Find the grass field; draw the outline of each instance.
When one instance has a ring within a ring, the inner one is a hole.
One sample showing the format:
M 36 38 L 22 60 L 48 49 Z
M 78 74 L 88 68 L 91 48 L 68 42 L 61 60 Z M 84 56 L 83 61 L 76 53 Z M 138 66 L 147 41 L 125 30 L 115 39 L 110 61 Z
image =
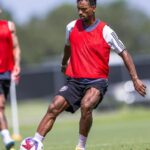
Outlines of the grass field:
M 126 107 L 120 110 L 115 111 L 111 112 L 98 113 L 94 112 L 94 122 L 87 143 L 87 150 L 150 150 L 150 109 L 138 108 L 130 109 Z M 78 124 L 80 116 L 80 112 L 74 113 L 76 114 L 63 113 L 57 120 L 55 125 L 53 129 L 47 136 L 44 142 L 44 150 L 74 150 L 78 140 Z M 48 102 L 43 103 L 37 102 L 38 103 L 32 102 L 31 104 L 28 100 L 25 104 L 19 104 L 19 113 L 20 131 L 23 138 L 30 136 L 33 136 L 36 130 L 38 123 L 44 114 L 47 109 Z M 8 121 L 10 126 L 10 130 L 12 131 L 11 124 L 11 112 L 8 104 L 6 113 L 8 118 Z M 1 140 L 0 139 L 0 150 L 5 150 Z M 19 150 L 19 142 L 16 143 L 16 149 Z

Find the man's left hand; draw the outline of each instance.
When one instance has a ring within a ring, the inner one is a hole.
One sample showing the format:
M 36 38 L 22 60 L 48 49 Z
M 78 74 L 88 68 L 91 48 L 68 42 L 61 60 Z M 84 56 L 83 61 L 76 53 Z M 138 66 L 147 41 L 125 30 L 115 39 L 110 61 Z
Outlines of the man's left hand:
M 146 94 L 146 87 L 143 82 L 139 79 L 137 79 L 133 81 L 134 86 L 137 92 L 144 97 Z

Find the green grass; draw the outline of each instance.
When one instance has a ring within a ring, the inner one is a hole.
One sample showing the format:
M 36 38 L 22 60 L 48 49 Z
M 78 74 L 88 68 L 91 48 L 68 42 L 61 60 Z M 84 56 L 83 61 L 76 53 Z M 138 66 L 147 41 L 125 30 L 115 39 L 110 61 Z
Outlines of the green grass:
M 142 108 L 131 109 L 126 108 L 112 112 L 96 113 L 95 111 L 94 115 L 94 121 L 87 143 L 87 150 L 150 150 L 150 110 Z M 80 116 L 80 111 L 74 114 L 64 113 L 58 118 L 55 124 L 53 129 L 46 137 L 44 141 L 44 150 L 74 150 L 78 140 L 78 124 Z M 42 103 L 38 102 L 37 103 L 27 101 L 29 102 L 19 104 L 19 113 L 20 131 L 23 138 L 30 136 L 33 136 L 36 130 L 38 124 L 47 109 L 48 103 L 46 102 Z M 9 105 L 6 112 L 10 128 L 12 132 L 11 123 L 11 113 Z M 0 150 L 4 150 L 2 140 L 0 140 Z M 16 143 L 16 149 L 19 150 L 19 142 Z

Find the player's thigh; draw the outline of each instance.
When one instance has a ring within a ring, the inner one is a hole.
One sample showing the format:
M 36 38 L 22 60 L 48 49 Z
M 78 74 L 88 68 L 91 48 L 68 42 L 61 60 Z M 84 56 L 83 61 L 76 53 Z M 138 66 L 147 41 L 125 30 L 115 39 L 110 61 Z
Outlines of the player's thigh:
M 0 109 L 5 107 L 5 98 L 4 94 L 0 94 Z
M 1 83 L 0 84 L 0 108 L 4 107 L 5 103 L 5 99 L 4 90 Z
M 96 88 L 92 87 L 88 89 L 85 93 L 84 97 L 82 98 L 81 105 L 81 109 L 83 107 L 87 107 L 94 108 L 99 102 L 101 98 L 101 94 L 99 90 Z
M 52 101 L 50 105 L 49 106 L 49 110 L 51 111 L 55 111 L 53 112 L 59 113 L 63 111 L 69 107 L 69 105 L 67 101 L 66 101 L 64 97 L 60 96 L 55 96 Z

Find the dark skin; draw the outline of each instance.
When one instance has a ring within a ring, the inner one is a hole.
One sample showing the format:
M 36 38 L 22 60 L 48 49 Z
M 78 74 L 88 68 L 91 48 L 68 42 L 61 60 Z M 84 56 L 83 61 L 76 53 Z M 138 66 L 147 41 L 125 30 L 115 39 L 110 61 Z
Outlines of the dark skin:
M 93 23 L 94 25 L 95 19 L 96 21 L 95 16 L 96 6 L 91 6 L 88 4 L 90 3 L 85 0 L 81 0 L 83 1 L 79 1 L 77 4 L 77 7 L 79 16 L 82 20 L 83 21 L 83 25 L 87 27 L 92 25 Z
M 87 137 L 91 128 L 93 120 L 92 113 L 93 109 L 99 101 L 100 99 L 101 101 L 101 96 L 100 91 L 93 87 L 89 89 L 88 89 L 83 97 L 81 101 L 81 116 L 79 126 L 79 133 Z M 55 96 L 48 108 L 47 112 L 38 127 L 37 131 L 40 135 L 45 136 L 51 130 L 56 119 L 59 114 L 69 107 L 69 105 L 65 99 L 61 96 Z M 143 83 L 138 77 L 136 70 L 131 57 L 127 50 L 124 50 L 120 55 L 122 58 L 128 70 L 132 80 L 134 84 L 134 86 L 138 93 L 142 95 L 143 96 L 145 96 L 146 92 L 146 87 Z M 96 6 L 90 6 L 89 2 L 86 0 L 82 0 L 77 3 L 77 5 L 78 13 L 80 18 L 82 19 L 83 25 L 87 27 L 91 25 L 95 22 L 95 14 Z M 64 74 L 65 73 L 69 58 L 70 58 L 71 54 L 71 47 L 67 45 L 65 45 L 64 50 L 64 55 L 62 61 L 62 66 L 61 70 Z
M 145 96 L 146 94 L 146 86 L 144 84 L 139 78 L 137 74 L 136 69 L 130 54 L 129 54 L 127 50 L 125 50 L 121 53 L 120 54 L 120 55 L 122 58 L 128 70 L 134 85 L 135 90 L 142 96 Z

